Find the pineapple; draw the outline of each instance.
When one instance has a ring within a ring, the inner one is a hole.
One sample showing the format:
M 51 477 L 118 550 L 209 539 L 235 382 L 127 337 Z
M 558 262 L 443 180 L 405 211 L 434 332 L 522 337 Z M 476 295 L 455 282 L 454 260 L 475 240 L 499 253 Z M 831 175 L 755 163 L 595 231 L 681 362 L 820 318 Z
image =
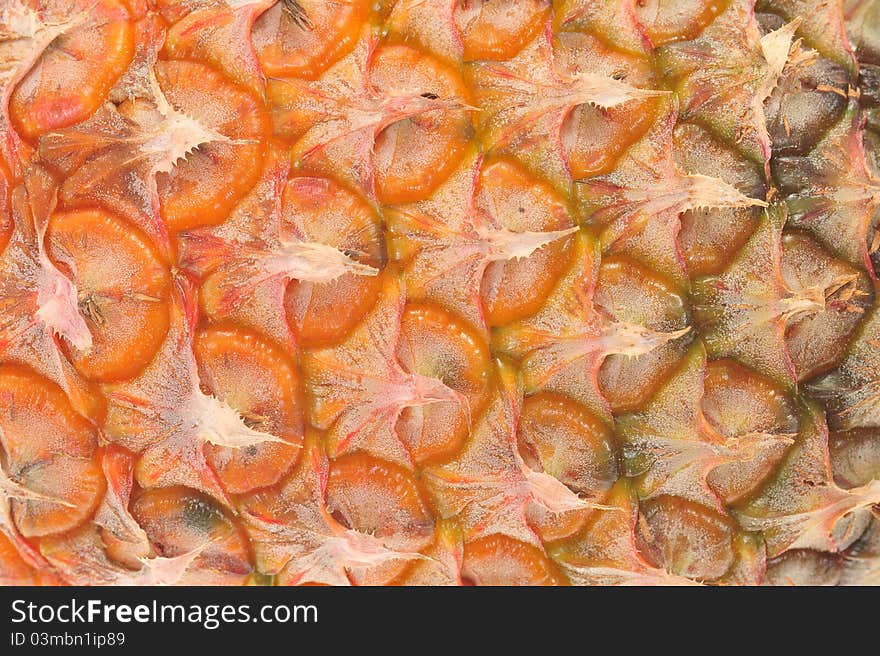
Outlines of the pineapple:
M 7 584 L 646 585 L 880 584 L 880 224 L 880 3 L 861 0 L 0 0 L 0 582 Z

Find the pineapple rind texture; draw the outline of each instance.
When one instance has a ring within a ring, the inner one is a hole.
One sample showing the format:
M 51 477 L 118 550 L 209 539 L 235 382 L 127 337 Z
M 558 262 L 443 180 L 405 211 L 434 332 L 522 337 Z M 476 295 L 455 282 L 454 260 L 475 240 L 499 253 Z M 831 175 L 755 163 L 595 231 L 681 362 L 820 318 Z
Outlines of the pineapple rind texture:
M 874 0 L 344 0 L 0 0 L 0 585 L 880 585 L 880 222 L 880 5 Z

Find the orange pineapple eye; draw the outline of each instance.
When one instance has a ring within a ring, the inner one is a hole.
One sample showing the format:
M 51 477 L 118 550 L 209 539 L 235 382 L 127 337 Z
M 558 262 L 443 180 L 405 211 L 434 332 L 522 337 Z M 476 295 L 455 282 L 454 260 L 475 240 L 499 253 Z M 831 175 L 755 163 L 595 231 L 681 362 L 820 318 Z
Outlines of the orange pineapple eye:
M 280 437 L 292 443 L 288 446 L 272 441 L 236 450 L 212 445 L 205 446 L 208 460 L 228 492 L 238 494 L 276 483 L 295 464 L 299 457 L 303 426 L 299 396 L 299 381 L 295 365 L 283 351 L 252 332 L 233 328 L 209 328 L 199 332 L 194 341 L 194 351 L 199 369 L 199 376 L 204 392 L 215 396 L 238 412 L 249 427 Z
M 180 487 L 150 488 L 143 491 L 132 501 L 130 511 L 135 519 L 144 529 L 158 555 L 166 557 L 175 557 L 200 546 L 203 540 L 217 537 L 231 532 L 232 525 L 221 509 L 208 497 L 188 488 Z
M 469 112 L 464 108 L 432 112 L 393 123 L 378 135 L 374 148 L 375 183 L 378 199 L 384 204 L 399 204 L 426 199 L 450 174 L 463 158 L 471 132 Z M 469 94 L 459 74 L 453 69 L 431 57 L 405 45 L 388 45 L 380 48 L 375 54 L 371 69 L 371 82 L 379 90 L 389 94 L 430 94 L 444 100 L 467 102 Z
M 613 449 L 613 435 L 609 428 L 579 404 L 561 395 L 548 392 L 541 392 L 524 400 L 518 427 L 518 441 L 520 456 L 531 469 L 551 475 L 571 489 L 587 498 L 602 500 L 617 478 L 617 466 Z M 547 512 L 539 508 L 532 508 L 529 513 L 531 525 L 545 542 L 559 540 L 569 536 L 579 529 L 592 511 L 588 508 L 557 514 Z
M 603 422 L 592 415 L 581 405 L 561 395 L 549 392 L 541 392 L 524 400 L 518 428 L 518 439 L 520 452 L 526 463 L 533 469 L 545 472 L 555 477 L 577 492 L 591 497 L 599 495 L 610 489 L 618 476 L 613 444 L 613 433 Z
M 52 215 L 47 233 L 47 245 L 50 258 L 66 271 L 77 288 L 80 311 L 86 319 L 93 342 L 90 351 L 79 351 L 65 342 L 67 353 L 80 373 L 89 379 L 104 382 L 134 377 L 147 365 L 162 344 L 169 326 L 170 271 L 159 258 L 147 237 L 133 226 L 103 210 L 78 210 Z
M 507 159 L 486 164 L 480 174 L 476 203 L 477 208 L 498 223 L 499 227 L 514 231 L 552 231 L 568 229 L 575 225 L 565 200 L 548 184 L 535 179 L 520 166 Z M 489 326 L 504 324 L 534 314 L 540 307 L 567 266 L 572 244 L 569 239 L 559 239 L 545 245 L 526 258 L 492 262 L 485 270 L 480 291 Z
M 566 539 L 577 533 L 585 524 L 593 510 L 589 508 L 575 509 L 556 513 L 539 506 L 530 506 L 527 510 L 527 519 L 529 524 L 544 544 L 548 544 Z
M 173 107 L 195 119 L 205 127 L 219 133 L 232 142 L 214 141 L 202 145 L 173 168 L 170 173 L 158 173 L 157 178 L 161 214 L 171 233 L 194 227 L 217 224 L 225 220 L 233 207 L 254 185 L 259 178 L 269 132 L 269 120 L 262 103 L 245 90 L 236 86 L 214 69 L 202 64 L 186 61 L 160 61 L 156 66 L 156 74 L 162 90 Z
M 290 180 L 284 190 L 282 200 L 282 231 L 293 229 L 302 239 L 332 246 L 351 254 L 352 259 L 379 270 L 385 265 L 386 255 L 380 219 L 366 201 L 333 181 L 324 178 L 298 177 Z M 364 275 L 345 273 L 334 281 L 322 283 L 293 281 L 287 288 L 284 301 L 290 323 L 295 327 L 302 346 L 311 347 L 332 343 L 344 337 L 375 303 L 381 285 L 378 275 Z
M 543 27 L 550 12 L 550 5 L 544 0 L 508 0 L 504 3 L 486 0 L 462 0 L 456 4 L 454 15 L 455 23 L 460 33 L 464 47 L 464 60 L 506 60 L 518 53 Z
M 430 544 L 433 536 L 434 520 L 422 490 L 413 473 L 400 466 L 361 452 L 342 456 L 331 462 L 325 493 L 327 510 L 345 527 L 375 536 L 389 548 L 404 551 L 417 551 Z
M 343 2 L 328 2 L 324 0 L 279 1 L 255 22 L 252 38 L 261 66 L 267 76 L 293 76 L 305 79 L 313 79 L 352 49 L 369 14 L 371 3 L 367 0 L 347 0 Z
M 599 307 L 613 315 L 617 320 L 646 326 L 651 329 L 665 331 L 681 329 L 687 324 L 687 309 L 684 299 L 665 279 L 633 261 L 622 257 L 614 256 L 602 259 L 594 301 Z M 615 353 L 605 359 L 599 373 L 600 389 L 614 412 L 625 412 L 637 409 L 653 395 L 679 360 L 687 345 L 686 340 L 670 342 L 643 355 L 633 357 Z
M 658 117 L 663 107 L 663 101 L 654 97 L 633 101 L 603 110 L 591 104 L 581 104 L 574 108 L 564 120 L 561 131 L 562 146 L 573 180 L 609 173 L 626 150 L 642 138 Z M 578 71 L 598 71 L 637 87 L 656 88 L 650 59 L 612 49 L 600 38 L 591 33 L 559 33 L 554 43 L 557 49 L 560 68 Z
M 709 363 L 705 380 L 701 409 L 710 426 L 726 438 L 740 438 L 754 433 L 783 434 L 796 434 L 798 427 L 797 411 L 791 398 L 768 378 L 730 359 L 721 359 Z M 785 452 L 785 445 L 774 452 L 762 452 L 759 457 L 723 464 L 715 468 L 707 479 L 712 489 L 728 504 L 744 499 L 773 474 Z
M 791 399 L 776 385 L 766 377 L 730 359 L 721 359 L 709 363 L 704 386 L 705 390 L 701 405 L 705 417 L 716 430 L 729 438 L 754 432 L 788 433 L 797 431 L 797 411 Z
M 724 0 L 640 0 L 636 5 L 636 11 L 640 22 L 644 27 L 655 48 L 671 42 L 689 40 L 698 36 L 700 32 L 713 22 L 716 16 L 723 12 L 727 4 Z
M 12 514 L 18 529 L 24 537 L 39 537 L 64 532 L 82 523 L 94 511 L 104 492 L 105 484 L 96 452 L 98 436 L 90 423 L 74 411 L 64 391 L 52 382 L 21 366 L 5 364 L 0 366 L 0 438 L 5 456 L 3 468 L 7 477 L 42 499 L 12 499 Z
M 461 570 L 463 579 L 477 585 L 489 586 L 510 585 L 516 586 L 525 585 L 545 586 L 569 584 L 552 561 L 536 547 L 502 534 L 495 534 L 469 542 L 464 545 L 462 566 Z
M 193 569 L 197 570 L 192 579 L 184 578 L 182 582 L 190 584 L 241 584 L 252 571 L 249 548 L 245 537 L 225 513 L 208 497 L 196 491 L 182 487 L 152 488 L 145 490 L 132 501 L 130 512 L 139 525 L 143 528 L 157 555 L 169 558 L 185 555 L 196 550 L 201 550 Z
M 491 357 L 485 341 L 471 328 L 437 306 L 425 304 L 413 304 L 406 308 L 402 317 L 397 356 L 403 368 L 412 373 L 439 379 L 447 386 L 463 395 L 467 402 L 467 409 L 452 400 L 404 409 L 398 422 L 397 431 L 417 463 L 449 457 L 459 449 L 469 434 L 468 420 L 474 418 L 483 408 L 488 398 L 488 385 L 491 369 Z
M 564 144 L 572 177 L 578 179 L 609 173 L 624 152 L 643 137 L 658 115 L 659 102 L 653 98 L 633 101 L 622 106 L 603 110 L 591 105 L 581 105 L 575 108 L 565 120 L 562 131 Z
M 663 496 L 640 502 L 640 518 L 637 535 L 640 550 L 656 567 L 664 569 L 673 574 L 699 580 L 712 581 L 725 575 L 734 563 L 734 525 L 731 519 L 721 515 L 716 510 L 677 497 Z
M 60 35 L 50 44 L 12 93 L 9 110 L 13 125 L 23 137 L 35 142 L 40 135 L 52 130 L 70 126 L 85 120 L 104 102 L 109 91 L 131 62 L 134 50 L 134 34 L 125 5 L 118 0 L 99 0 L 95 2 L 73 2 L 61 4 L 78 5 L 73 11 L 73 16 L 81 11 L 88 12 L 88 20 L 83 27 L 74 27 L 68 32 Z

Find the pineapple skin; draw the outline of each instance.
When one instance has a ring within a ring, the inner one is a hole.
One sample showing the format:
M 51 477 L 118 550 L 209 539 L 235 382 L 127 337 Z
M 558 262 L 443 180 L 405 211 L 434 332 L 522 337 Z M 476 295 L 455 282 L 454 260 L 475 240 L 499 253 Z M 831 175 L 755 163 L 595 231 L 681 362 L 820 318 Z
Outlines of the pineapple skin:
M 0 585 L 874 585 L 880 583 L 880 317 L 877 302 L 880 241 L 880 4 L 872 0 L 377 0 L 75 0 L 0 0 Z

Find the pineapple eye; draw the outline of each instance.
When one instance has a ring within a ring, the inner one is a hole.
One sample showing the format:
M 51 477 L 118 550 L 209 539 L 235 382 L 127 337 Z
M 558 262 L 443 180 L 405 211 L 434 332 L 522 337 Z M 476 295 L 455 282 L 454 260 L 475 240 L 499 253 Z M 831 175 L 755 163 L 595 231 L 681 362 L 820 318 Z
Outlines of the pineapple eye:
M 125 218 L 102 210 L 75 210 L 56 213 L 51 217 L 47 233 L 47 245 L 49 257 L 60 271 L 75 285 L 78 296 L 78 311 L 86 320 L 92 340 L 91 348 L 82 351 L 65 342 L 65 347 L 77 370 L 85 377 L 102 382 L 129 378 L 140 373 L 159 349 L 167 331 L 170 284 L 169 270 L 147 236 Z
M 407 371 L 439 380 L 465 397 L 466 403 L 447 402 L 434 403 L 424 407 L 404 409 L 396 429 L 418 463 L 445 457 L 459 449 L 469 433 L 470 415 L 479 412 L 485 404 L 491 365 L 489 353 L 481 337 L 453 315 L 433 304 L 410 304 L 406 309 L 401 320 L 401 340 L 397 350 L 398 359 Z
M 106 487 L 96 453 L 97 437 L 92 425 L 75 410 L 62 388 L 28 368 L 7 363 L 0 366 L 0 443 L 0 503 L 4 503 L 20 534 L 26 538 L 61 534 L 81 524 L 94 510 Z
M 235 493 L 243 493 L 253 489 L 275 484 L 298 459 L 302 427 L 301 409 L 297 401 L 299 384 L 294 364 L 281 350 L 255 332 L 234 328 L 205 328 L 195 336 L 194 351 L 200 374 L 200 381 L 207 386 L 206 391 L 229 405 L 248 429 L 285 439 L 292 443 L 254 444 L 235 449 L 213 445 L 206 448 L 207 458 L 226 490 Z
M 35 142 L 45 133 L 80 123 L 90 117 L 108 98 L 108 92 L 132 62 L 135 46 L 135 31 L 124 4 L 117 0 L 95 0 L 86 12 L 75 2 L 54 3 L 6 1 L 0 8 L 1 22 L 7 23 L 10 11 L 13 18 L 12 33 L 0 33 L 4 81 L 21 76 L 21 83 L 15 83 L 9 89 L 9 116 L 19 132 L 27 140 Z M 15 25 L 14 14 L 23 11 L 23 30 Z M 27 63 L 30 57 L 35 57 L 39 64 L 33 67 Z M 31 7 L 43 7 L 39 12 L 31 13 Z
M 485 585 L 516 584 L 514 585 L 564 585 L 564 579 L 558 572 L 554 564 L 537 547 L 501 534 L 496 534 L 468 542 L 463 548 L 462 579 L 464 584 Z
M 539 32 L 549 13 L 550 3 L 542 0 L 506 0 L 502 2 L 493 2 L 489 0 L 470 0 L 457 2 L 453 14 L 453 20 L 460 36 L 465 61 L 490 60 L 503 60 L 508 59 L 524 48 L 529 41 Z

